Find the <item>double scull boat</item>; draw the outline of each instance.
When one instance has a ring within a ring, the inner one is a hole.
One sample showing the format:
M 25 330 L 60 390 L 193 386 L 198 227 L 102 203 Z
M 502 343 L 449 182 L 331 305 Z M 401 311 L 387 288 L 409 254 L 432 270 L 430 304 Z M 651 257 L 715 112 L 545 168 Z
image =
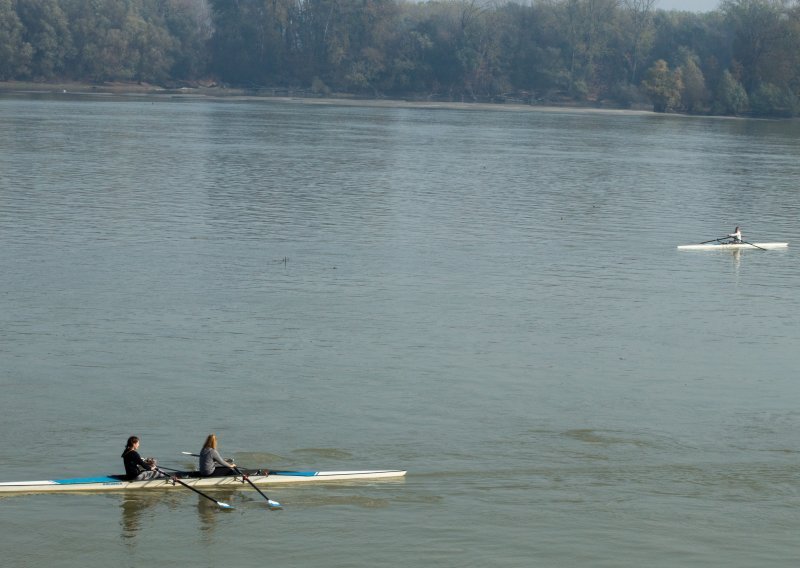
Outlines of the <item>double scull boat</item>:
M 180 486 L 171 478 L 163 478 L 141 481 L 126 481 L 123 476 L 111 475 L 96 477 L 33 481 L 7 482 L 0 482 L 0 494 L 78 491 L 114 491 L 175 488 Z M 362 480 L 377 480 L 405 477 L 406 471 L 400 470 L 323 471 L 279 471 L 255 470 L 246 473 L 249 481 L 256 485 L 272 485 L 290 483 L 299 483 Z M 222 488 L 233 486 L 240 486 L 246 482 L 241 475 L 200 477 L 197 472 L 176 472 L 172 474 L 184 484 L 191 487 L 207 489 Z

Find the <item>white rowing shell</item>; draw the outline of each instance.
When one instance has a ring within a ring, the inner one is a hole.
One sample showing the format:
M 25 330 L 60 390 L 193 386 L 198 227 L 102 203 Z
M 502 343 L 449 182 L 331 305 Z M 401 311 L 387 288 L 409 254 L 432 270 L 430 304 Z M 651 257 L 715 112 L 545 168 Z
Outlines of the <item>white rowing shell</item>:
M 54 480 L 5 482 L 0 483 L 0 493 L 26 493 L 76 491 L 109 491 L 176 488 L 181 488 L 180 484 L 175 484 L 168 478 L 139 481 L 127 481 L 111 476 Z M 272 471 L 267 475 L 250 475 L 248 479 L 257 485 L 270 485 L 286 483 L 301 483 L 335 481 L 365 480 L 401 478 L 407 474 L 404 470 L 362 470 L 358 471 Z M 243 486 L 245 481 L 239 476 L 225 476 L 223 477 L 192 477 L 178 478 L 184 483 L 193 487 L 204 488 Z
M 678 250 L 736 250 L 749 249 L 754 250 L 765 249 L 769 250 L 787 248 L 789 243 L 783 242 L 768 242 L 766 243 L 745 243 L 705 244 L 683 245 L 676 246 Z

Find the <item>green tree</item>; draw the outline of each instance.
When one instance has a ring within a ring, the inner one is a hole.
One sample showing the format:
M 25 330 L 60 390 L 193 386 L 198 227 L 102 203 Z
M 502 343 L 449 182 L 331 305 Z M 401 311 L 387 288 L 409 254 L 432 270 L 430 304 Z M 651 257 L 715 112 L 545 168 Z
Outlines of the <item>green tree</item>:
M 473 22 L 470 17 L 470 13 L 463 10 L 463 5 L 458 3 L 449 4 L 436 2 L 431 2 L 420 7 L 419 19 L 413 29 L 423 49 L 418 50 L 418 54 L 421 58 L 419 68 L 427 70 L 425 89 L 431 93 L 444 94 L 451 99 L 465 92 L 468 74 L 474 69 L 477 61 L 477 50 L 473 42 Z
M 57 0 L 16 0 L 16 10 L 24 29 L 24 40 L 31 45 L 32 50 L 29 73 L 33 78 L 44 79 L 51 79 L 64 72 L 67 57 L 71 49 L 71 35 L 67 18 Z
M 796 95 L 788 88 L 766 83 L 764 83 L 755 90 L 750 97 L 750 107 L 753 114 L 757 116 L 772 117 L 779 117 L 788 118 L 794 116 L 798 113 L 798 100 Z
M 211 10 L 207 0 L 167 0 L 165 8 L 164 22 L 170 35 L 174 40 L 172 56 L 173 65 L 170 73 L 172 78 L 188 80 L 203 78 L 207 72 L 209 64 L 209 53 L 208 44 L 213 34 Z
M 68 66 L 73 77 L 80 79 L 88 79 L 96 81 L 125 80 L 131 79 L 134 73 L 128 45 L 128 37 L 124 30 L 129 10 L 129 3 L 124 0 L 62 0 L 61 4 L 70 21 L 74 48 L 68 61 Z
M 33 47 L 27 42 L 23 40 L 24 28 L 16 12 L 14 2 L 10 0 L 0 0 L 0 80 L 8 80 L 29 74 L 29 65 L 33 56 Z
M 512 89 L 542 93 L 549 91 L 566 90 L 569 86 L 569 79 L 567 71 L 563 65 L 558 47 L 552 44 L 548 35 L 554 27 L 553 11 L 543 5 L 526 5 L 511 3 L 498 7 L 497 19 L 500 57 L 502 59 L 503 73 Z
M 579 98 L 583 98 L 589 88 L 595 84 L 597 67 L 606 51 L 614 33 L 618 4 L 618 0 L 565 0 L 560 4 L 555 4 L 560 10 L 560 19 L 562 23 L 572 94 Z
M 612 100 L 623 105 L 638 102 L 646 92 L 656 110 L 741 114 L 749 109 L 762 116 L 791 116 L 797 111 L 795 98 L 800 91 L 800 0 L 724 0 L 721 10 L 703 14 L 655 9 L 655 0 L 500 0 L 431 0 L 421 3 L 398 0 L 0 0 L 0 80 L 13 78 L 146 81 L 166 84 L 196 80 L 211 72 L 223 81 L 246 86 L 305 86 L 326 94 L 335 91 L 380 95 L 384 93 L 441 96 L 462 100 L 484 100 L 500 95 L 535 100 Z
M 653 103 L 655 112 L 663 112 L 674 111 L 679 107 L 681 98 L 680 98 L 683 85 L 680 70 L 670 71 L 667 61 L 659 60 L 647 71 L 647 76 L 642 85 L 645 91 Z
M 176 43 L 168 31 L 162 14 L 159 10 L 160 6 L 152 5 L 146 6 L 137 11 L 132 11 L 127 14 L 123 27 L 123 32 L 126 37 L 126 41 L 133 79 L 140 82 L 162 82 L 169 78 L 169 74 L 174 61 L 172 56 L 176 49 Z
M 338 44 L 343 46 L 338 72 L 335 80 L 336 86 L 352 92 L 366 92 L 376 95 L 388 71 L 387 49 L 393 39 L 397 9 L 397 4 L 392 0 L 349 0 L 342 7 L 344 20 L 348 22 L 339 29 Z
M 296 49 L 311 53 L 317 49 L 316 40 L 306 33 L 308 22 L 303 19 L 319 2 L 315 0 L 307 0 L 294 4 L 288 0 L 211 0 L 214 30 L 211 42 L 211 67 L 223 80 L 238 84 L 264 85 L 293 83 L 297 76 L 308 76 L 309 65 L 313 62 L 314 56 L 304 60 Z
M 427 53 L 433 48 L 433 41 L 420 26 L 421 13 L 418 5 L 411 5 L 398 20 L 399 31 L 392 38 L 387 47 L 386 57 L 388 61 L 383 86 L 388 92 L 401 93 L 425 93 L 430 92 L 433 81 L 433 72 L 427 63 L 428 59 Z
M 699 112 L 706 110 L 709 98 L 709 94 L 703 73 L 698 63 L 696 55 L 687 50 L 683 50 L 682 58 L 683 62 L 680 68 L 682 80 L 681 99 L 681 104 L 684 109 L 690 113 Z
M 507 79 L 502 69 L 501 40 L 503 19 L 497 11 L 476 0 L 463 0 L 456 4 L 457 8 L 453 33 L 455 51 L 462 73 L 458 90 L 473 100 L 483 97 L 490 97 L 499 93 L 508 88 Z
M 722 9 L 726 16 L 733 38 L 733 56 L 742 67 L 745 88 L 751 91 L 765 83 L 783 85 L 792 73 L 788 73 L 785 64 L 792 58 L 788 57 L 790 49 L 797 49 L 797 45 L 791 45 L 791 30 L 787 13 L 789 0 L 726 0 L 722 5 Z
M 748 109 L 749 103 L 748 97 L 744 88 L 738 80 L 736 80 L 729 70 L 725 70 L 719 83 L 718 90 L 715 100 L 715 113 L 735 116 L 743 113 Z
M 653 18 L 655 5 L 657 0 L 622 0 L 624 18 L 623 22 L 625 41 L 625 60 L 629 68 L 629 83 L 637 84 L 639 66 L 647 57 L 652 46 L 654 38 L 654 31 Z

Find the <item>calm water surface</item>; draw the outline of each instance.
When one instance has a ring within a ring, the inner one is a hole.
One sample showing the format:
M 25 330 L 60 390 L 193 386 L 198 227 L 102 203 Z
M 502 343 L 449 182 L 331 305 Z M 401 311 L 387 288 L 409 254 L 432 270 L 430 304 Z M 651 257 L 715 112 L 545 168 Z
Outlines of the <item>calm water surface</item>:
M 226 513 L 194 494 L 34 495 L 0 499 L 0 548 L 7 563 L 24 567 L 189 566 L 540 566 L 798 566 L 800 520 L 800 386 L 800 267 L 797 254 L 800 207 L 800 124 L 644 115 L 323 106 L 297 102 L 124 99 L 40 99 L 5 97 L 0 109 L 0 480 L 47 479 L 117 472 L 126 436 L 139 434 L 143 452 L 168 467 L 189 467 L 181 451 L 197 451 L 208 432 L 218 433 L 222 451 L 243 465 L 312 469 L 400 468 L 410 470 L 406 481 L 270 489 L 286 509 L 269 513 L 254 491 L 215 494 L 237 507 Z M 747 240 L 791 242 L 787 252 L 678 253 L 674 246 L 720 237 L 740 224 Z

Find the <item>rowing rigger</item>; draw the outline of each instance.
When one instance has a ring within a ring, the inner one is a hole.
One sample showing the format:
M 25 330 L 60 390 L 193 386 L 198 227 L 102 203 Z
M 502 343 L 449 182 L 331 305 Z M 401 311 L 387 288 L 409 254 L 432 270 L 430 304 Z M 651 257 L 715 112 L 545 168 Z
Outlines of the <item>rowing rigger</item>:
M 177 487 L 171 478 L 163 478 L 140 481 L 126 481 L 123 476 L 110 475 L 106 476 L 52 480 L 9 482 L 0 482 L 0 494 L 54 492 L 94 492 L 160 489 L 169 489 Z M 291 483 L 342 482 L 351 481 L 395 479 L 406 476 L 406 471 L 400 470 L 317 471 L 277 471 L 255 470 L 247 473 L 247 480 L 254 485 L 273 485 Z M 240 475 L 205 477 L 201 477 L 195 472 L 177 472 L 173 475 L 185 486 L 204 489 L 225 488 L 242 485 L 245 481 Z

